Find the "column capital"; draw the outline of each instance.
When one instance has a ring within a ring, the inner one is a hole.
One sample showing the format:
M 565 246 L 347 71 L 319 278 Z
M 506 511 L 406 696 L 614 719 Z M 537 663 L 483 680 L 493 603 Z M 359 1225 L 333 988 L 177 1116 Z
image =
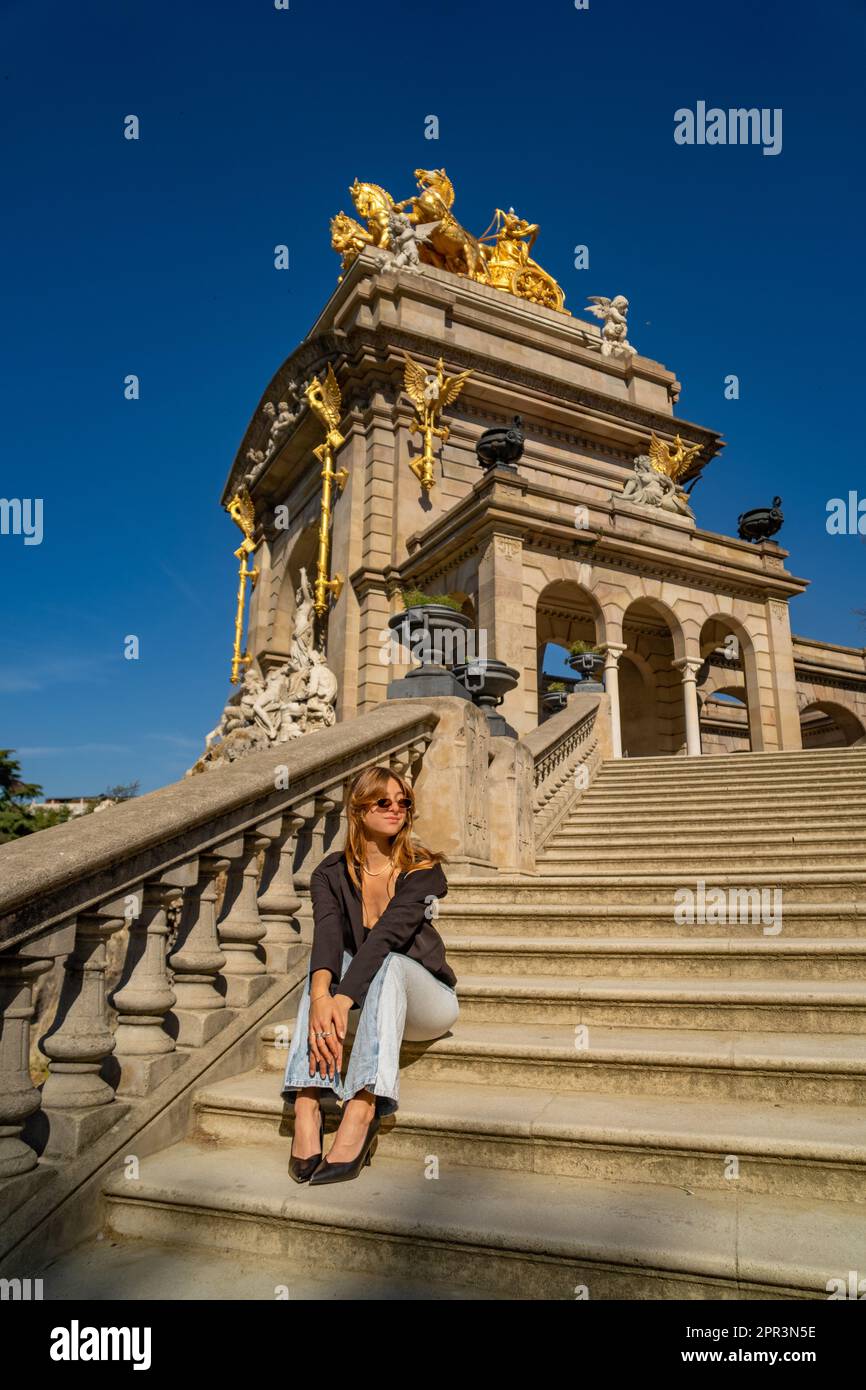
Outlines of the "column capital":
M 598 646 L 606 658 L 612 658 L 613 662 L 617 664 L 621 656 L 627 649 L 627 643 L 609 642 L 602 642 Z
M 673 660 L 671 664 L 676 669 L 680 670 L 683 681 L 687 681 L 694 680 L 700 668 L 703 664 L 703 658 L 687 657 Z

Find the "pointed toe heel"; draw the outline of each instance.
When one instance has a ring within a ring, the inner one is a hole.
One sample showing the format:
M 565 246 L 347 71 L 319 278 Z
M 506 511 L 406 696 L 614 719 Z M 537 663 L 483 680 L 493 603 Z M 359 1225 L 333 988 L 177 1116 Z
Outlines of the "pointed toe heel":
M 380 1114 L 374 1114 L 359 1152 L 353 1160 L 340 1163 L 331 1163 L 327 1158 L 323 1158 L 310 1178 L 310 1186 L 349 1180 L 357 1177 L 362 1168 L 369 1165 L 378 1142 L 378 1131 L 381 1118 Z
M 289 1174 L 296 1182 L 301 1183 L 310 1181 L 312 1175 L 321 1162 L 323 1153 L 324 1115 L 320 1108 L 319 1112 L 320 1118 L 320 1144 L 318 1153 L 304 1158 L 299 1158 L 290 1154 L 288 1169 Z

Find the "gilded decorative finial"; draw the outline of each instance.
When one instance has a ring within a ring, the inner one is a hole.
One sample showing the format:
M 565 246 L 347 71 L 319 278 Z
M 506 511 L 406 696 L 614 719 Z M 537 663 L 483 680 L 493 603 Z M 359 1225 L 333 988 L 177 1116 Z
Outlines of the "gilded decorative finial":
M 686 473 L 692 462 L 701 451 L 702 445 L 689 446 L 683 442 L 680 436 L 676 434 L 673 447 L 658 438 L 653 431 L 649 445 L 649 455 L 653 468 L 675 482 Z
M 320 620 L 328 613 L 328 593 L 338 600 L 345 579 L 340 574 L 328 579 L 330 539 L 329 528 L 332 511 L 332 487 L 335 483 L 341 492 L 348 478 L 348 471 L 342 467 L 337 473 L 333 467 L 334 454 L 346 441 L 338 428 L 342 413 L 342 396 L 330 362 L 323 379 L 312 378 L 304 388 L 304 395 L 325 430 L 325 440 L 312 451 L 322 464 L 322 486 L 314 608 Z
M 410 427 L 412 433 L 421 433 L 424 443 L 421 457 L 409 460 L 409 467 L 416 474 L 423 489 L 428 493 L 434 482 L 433 437 L 439 437 L 443 443 L 449 438 L 449 428 L 436 423 L 444 408 L 456 400 L 471 372 L 467 370 L 452 377 L 445 377 L 443 358 L 439 359 L 435 372 L 423 367 L 407 355 L 404 373 L 404 389 L 416 410 L 416 416 Z
M 242 484 L 225 508 L 244 534 L 244 539 L 234 554 L 240 561 L 238 591 L 235 624 L 235 634 L 230 679 L 235 685 L 240 677 L 240 667 L 249 665 L 252 659 L 249 653 L 241 651 L 246 590 L 246 580 L 251 580 L 251 592 L 254 588 L 260 572 L 258 567 L 246 568 L 247 556 L 254 554 L 256 548 L 253 539 L 255 524 L 255 508 L 246 484 Z

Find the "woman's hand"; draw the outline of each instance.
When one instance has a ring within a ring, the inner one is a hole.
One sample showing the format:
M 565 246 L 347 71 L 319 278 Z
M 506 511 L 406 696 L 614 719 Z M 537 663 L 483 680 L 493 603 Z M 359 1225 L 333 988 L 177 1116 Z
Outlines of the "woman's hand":
M 347 1032 L 348 1014 L 353 1000 L 347 995 L 325 993 L 311 1000 L 309 1021 L 310 1076 L 320 1073 L 322 1078 L 335 1079 L 335 1073 L 342 1070 L 343 1041 Z M 318 1034 L 327 1034 L 330 1036 L 315 1036 Z

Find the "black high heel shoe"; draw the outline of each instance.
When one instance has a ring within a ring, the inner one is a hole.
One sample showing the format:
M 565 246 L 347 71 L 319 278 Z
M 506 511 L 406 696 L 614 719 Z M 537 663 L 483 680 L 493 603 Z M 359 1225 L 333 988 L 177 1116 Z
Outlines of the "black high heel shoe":
M 288 1170 L 289 1174 L 295 1181 L 300 1183 L 309 1181 L 312 1174 L 322 1160 L 324 1125 L 324 1116 L 320 1104 L 319 1108 L 320 1124 L 320 1131 L 319 1150 L 316 1154 L 302 1158 L 290 1155 Z
M 326 1158 L 322 1159 L 310 1178 L 310 1185 L 317 1185 L 353 1179 L 357 1176 L 363 1166 L 369 1165 L 378 1142 L 377 1137 L 381 1119 L 380 1113 L 375 1113 L 371 1121 L 359 1152 L 353 1160 L 333 1163 Z

